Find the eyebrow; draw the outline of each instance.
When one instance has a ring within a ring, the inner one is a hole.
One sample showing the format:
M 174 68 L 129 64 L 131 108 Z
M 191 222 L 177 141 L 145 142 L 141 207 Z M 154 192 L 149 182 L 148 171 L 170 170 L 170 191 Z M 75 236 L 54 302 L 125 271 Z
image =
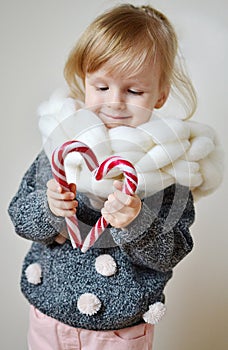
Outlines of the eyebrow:
M 149 81 L 148 83 L 141 81 L 139 77 L 135 76 L 131 76 L 124 79 L 123 80 L 126 85 L 133 85 L 136 83 L 142 87 L 144 88 L 148 88 L 150 85 Z M 88 79 L 92 81 L 93 83 L 100 82 L 104 81 L 105 83 L 105 80 L 110 78 L 110 74 L 101 74 L 103 75 L 97 74 L 96 76 L 96 73 L 88 73 L 87 75 Z M 115 80 L 115 77 L 112 76 L 111 79 Z M 92 76 L 90 75 L 92 74 Z

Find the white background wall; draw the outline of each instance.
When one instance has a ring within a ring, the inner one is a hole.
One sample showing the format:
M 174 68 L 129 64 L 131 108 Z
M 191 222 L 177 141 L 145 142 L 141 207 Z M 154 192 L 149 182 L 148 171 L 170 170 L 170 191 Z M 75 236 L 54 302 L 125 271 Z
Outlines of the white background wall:
M 1 138 L 1 200 L 0 269 L 1 287 L 0 348 L 6 350 L 25 350 L 28 310 L 28 306 L 19 289 L 19 280 L 22 261 L 30 243 L 16 236 L 6 211 L 10 200 L 16 191 L 22 176 L 40 149 L 41 142 L 37 126 L 36 110 L 39 103 L 48 97 L 55 88 L 64 85 L 62 71 L 67 55 L 78 36 L 92 19 L 106 8 L 118 3 L 117 1 L 91 0 L 20 0 L 7 0 L 0 3 L 0 19 L 1 51 L 0 58 Z M 192 232 L 195 243 L 195 250 L 175 270 L 174 277 L 166 289 L 168 311 L 165 319 L 157 326 L 154 350 L 227 350 L 228 346 L 227 328 L 228 320 L 227 233 L 227 173 L 222 185 L 217 192 L 202 200 L 196 205 L 197 217 Z M 207 123 L 216 128 L 225 150 L 227 150 L 227 70 L 227 36 L 227 1 L 187 0 L 166 1 L 153 0 L 150 4 L 164 11 L 175 25 L 188 66 L 199 96 L 199 107 L 194 119 Z M 130 1 L 135 5 L 144 3 L 141 1 Z

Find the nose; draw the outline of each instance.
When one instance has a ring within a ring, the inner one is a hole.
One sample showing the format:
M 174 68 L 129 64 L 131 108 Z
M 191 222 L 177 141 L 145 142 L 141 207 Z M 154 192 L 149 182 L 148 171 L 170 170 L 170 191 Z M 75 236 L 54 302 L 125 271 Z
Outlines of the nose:
M 125 103 L 126 103 L 124 94 L 120 89 L 116 89 L 112 91 L 111 92 L 109 96 L 108 106 L 113 109 L 118 110 L 124 110 L 125 108 Z

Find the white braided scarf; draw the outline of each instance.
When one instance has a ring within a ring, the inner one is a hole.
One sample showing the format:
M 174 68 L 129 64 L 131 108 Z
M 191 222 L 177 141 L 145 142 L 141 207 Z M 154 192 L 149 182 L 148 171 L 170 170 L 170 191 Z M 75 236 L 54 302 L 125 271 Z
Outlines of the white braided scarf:
M 55 94 L 48 101 L 43 103 L 39 108 L 40 121 L 39 125 L 43 140 L 43 146 L 49 159 L 55 148 L 68 140 L 79 140 L 87 144 L 95 153 L 100 163 L 110 155 L 119 155 L 133 163 L 137 171 L 139 184 L 136 193 L 142 198 L 148 197 L 172 184 L 177 183 L 189 187 L 196 199 L 209 194 L 215 190 L 221 183 L 223 170 L 223 155 L 216 135 L 213 129 L 207 125 L 192 121 L 185 121 L 175 118 L 157 117 L 154 112 L 149 121 L 135 128 L 124 126 L 119 126 L 108 130 L 98 117 L 90 111 L 83 108 L 82 103 L 66 97 Z M 113 180 L 121 175 L 114 170 L 104 180 L 96 181 L 79 153 L 74 152 L 67 156 L 65 162 L 65 169 L 68 182 L 77 184 L 77 190 L 86 194 L 95 208 L 101 208 L 108 195 L 113 191 Z

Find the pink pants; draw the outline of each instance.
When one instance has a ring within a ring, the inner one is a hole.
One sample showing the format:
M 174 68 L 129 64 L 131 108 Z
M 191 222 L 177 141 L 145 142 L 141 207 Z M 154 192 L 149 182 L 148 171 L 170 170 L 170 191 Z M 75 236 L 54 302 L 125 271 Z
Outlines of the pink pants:
M 29 350 L 130 350 L 152 350 L 152 346 L 154 326 L 149 324 L 142 324 L 135 326 L 114 331 L 94 331 L 71 327 L 43 314 L 32 306 L 30 307 L 30 321 L 28 335 L 28 342 Z

